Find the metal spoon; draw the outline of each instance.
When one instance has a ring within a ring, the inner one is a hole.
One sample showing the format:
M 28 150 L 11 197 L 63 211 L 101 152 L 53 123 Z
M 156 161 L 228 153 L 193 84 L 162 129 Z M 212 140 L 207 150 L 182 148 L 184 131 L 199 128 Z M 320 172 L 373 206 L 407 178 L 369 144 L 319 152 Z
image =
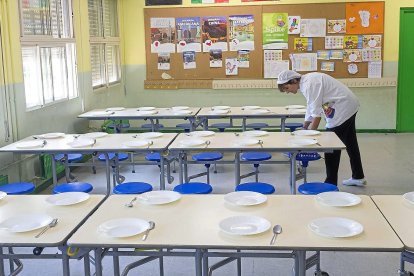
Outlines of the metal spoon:
M 155 222 L 151 221 L 149 221 L 149 226 L 144 235 L 142 239 L 144 242 L 147 239 L 149 232 L 155 228 Z
M 281 233 L 282 231 L 282 226 L 278 224 L 273 227 L 273 232 L 274 234 L 270 242 L 270 245 L 273 245 L 275 243 L 277 235 Z
M 49 229 L 56 226 L 58 222 L 58 219 L 56 218 L 54 219 L 47 225 L 35 236 L 35 238 L 39 238 L 42 235 Z
M 131 201 L 125 204 L 126 207 L 133 207 L 133 203 L 137 200 L 137 197 L 134 197 Z

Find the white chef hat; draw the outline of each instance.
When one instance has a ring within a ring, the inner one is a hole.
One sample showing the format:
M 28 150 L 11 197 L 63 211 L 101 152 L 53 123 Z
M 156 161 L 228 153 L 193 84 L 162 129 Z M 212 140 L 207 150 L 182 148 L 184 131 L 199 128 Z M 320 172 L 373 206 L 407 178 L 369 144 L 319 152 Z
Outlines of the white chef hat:
M 301 77 L 301 74 L 298 73 L 294 71 L 290 70 L 284 70 L 278 75 L 277 84 L 284 84 L 293 79 L 296 79 Z

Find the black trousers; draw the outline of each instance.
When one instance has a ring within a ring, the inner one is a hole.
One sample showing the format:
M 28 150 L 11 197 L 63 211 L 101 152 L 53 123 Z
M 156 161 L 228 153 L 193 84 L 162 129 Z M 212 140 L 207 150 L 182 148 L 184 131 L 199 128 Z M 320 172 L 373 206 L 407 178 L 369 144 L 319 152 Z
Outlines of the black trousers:
M 358 143 L 356 133 L 355 123 L 356 113 L 342 124 L 336 127 L 332 128 L 327 128 L 328 131 L 333 131 L 346 146 L 346 150 L 349 156 L 350 160 L 350 164 L 352 172 L 352 178 L 356 179 L 360 179 L 364 178 L 364 175 Z M 325 153 L 326 178 L 325 182 L 337 185 L 338 179 L 338 172 L 340 161 L 341 154 L 341 150 L 335 150 L 331 153 Z

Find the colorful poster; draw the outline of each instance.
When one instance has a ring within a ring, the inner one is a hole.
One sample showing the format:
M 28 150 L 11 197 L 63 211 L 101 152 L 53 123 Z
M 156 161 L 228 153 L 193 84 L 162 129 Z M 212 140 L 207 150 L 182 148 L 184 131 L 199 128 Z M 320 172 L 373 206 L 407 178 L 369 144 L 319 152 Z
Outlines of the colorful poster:
M 238 67 L 241 68 L 249 68 L 250 55 L 250 51 L 248 50 L 239 50 L 238 53 L 237 59 L 239 63 L 238 62 Z
M 196 52 L 194 51 L 187 51 L 183 52 L 183 61 L 184 69 L 195 69 L 196 67 Z
M 382 61 L 375 61 L 371 62 L 368 62 L 368 78 L 381 78 L 382 76 Z
M 362 61 L 380 61 L 382 60 L 381 53 L 381 49 L 362 49 Z
M 220 49 L 214 49 L 209 51 L 210 55 L 210 67 L 213 68 L 221 68 L 222 66 L 222 50 Z
M 300 27 L 301 17 L 299 16 L 288 16 L 288 26 L 289 24 L 288 30 L 288 34 L 299 34 L 300 32 Z
M 229 58 L 231 59 L 226 59 L 226 64 L 225 68 L 226 72 L 226 75 L 238 75 L 238 63 L 237 59 Z
M 175 18 L 150 18 L 151 38 L 151 53 L 175 53 Z
M 223 51 L 228 51 L 227 42 L 227 18 L 224 16 L 215 16 L 213 17 L 202 17 L 202 32 L 203 52 L 208 52 L 212 49 L 220 49 Z
M 346 20 L 344 19 L 340 20 L 328 20 L 327 33 L 346 33 Z
M 363 48 L 378 48 L 380 49 L 382 45 L 382 36 L 380 35 L 363 35 Z
M 158 53 L 158 70 L 170 70 L 170 53 Z
M 358 3 L 346 3 L 346 33 L 351 34 L 380 34 L 384 32 L 384 2 L 360 2 Z
M 312 38 L 294 38 L 294 50 L 301 52 L 305 52 L 308 51 L 308 52 L 312 51 L 313 47 L 313 45 Z
M 263 49 L 287 49 L 288 35 L 288 13 L 263 13 L 262 23 L 263 25 Z
M 330 53 L 330 59 L 342 60 L 343 58 L 343 51 L 341 50 L 331 50 Z
M 292 64 L 292 70 L 297 71 L 317 71 L 317 54 L 315 53 L 301 53 L 299 54 L 291 54 L 290 57 Z
M 282 51 L 280 50 L 264 50 L 264 58 L 265 62 L 267 61 L 271 61 L 282 60 Z
M 325 37 L 326 35 L 326 19 L 322 18 L 324 19 L 303 19 L 301 20 L 300 33 L 300 37 Z
M 325 71 L 332 72 L 334 71 L 334 67 L 335 63 L 333 62 L 321 62 L 321 71 Z
M 317 53 L 317 59 L 324 60 L 330 60 L 331 52 L 332 51 L 326 50 L 318 50 Z
M 326 36 L 325 39 L 325 49 L 343 49 L 344 47 L 344 36 Z
M 348 50 L 344 50 L 344 56 L 343 61 L 346 62 L 362 62 L 362 57 L 361 50 L 357 49 L 346 49 Z
M 185 51 L 190 51 L 201 52 L 201 34 L 200 17 L 186 17 L 182 18 L 176 18 L 177 45 L 177 53 L 181 53 Z
M 363 42 L 362 40 L 362 36 L 354 35 L 347 35 L 345 36 L 344 37 L 344 49 L 361 49 L 362 47 Z
M 245 50 L 254 50 L 254 15 L 230 15 L 229 18 L 229 31 L 230 51 Z

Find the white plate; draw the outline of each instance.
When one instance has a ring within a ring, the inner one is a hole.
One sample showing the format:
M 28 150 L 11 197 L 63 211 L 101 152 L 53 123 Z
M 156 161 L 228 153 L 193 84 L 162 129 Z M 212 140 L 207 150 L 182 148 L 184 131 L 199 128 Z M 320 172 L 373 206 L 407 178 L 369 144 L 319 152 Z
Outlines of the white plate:
M 181 194 L 177 192 L 164 190 L 162 191 L 153 191 L 144 193 L 137 196 L 137 200 L 143 204 L 156 205 L 171 203 L 180 199 L 181 198 Z
M 221 115 L 223 114 L 227 114 L 231 111 L 229 110 L 222 110 L 219 109 L 215 110 L 211 110 L 210 113 L 213 114 Z
M 264 195 L 260 193 L 248 191 L 241 191 L 237 192 L 233 192 L 229 193 L 224 196 L 224 200 L 228 203 L 235 205 L 244 206 L 258 205 L 267 201 L 267 197 Z
M 250 146 L 259 144 L 259 140 L 257 139 L 245 138 L 241 138 L 243 139 L 240 139 L 236 141 L 235 142 L 236 145 L 243 146 Z
M 139 115 L 151 115 L 156 114 L 159 112 L 156 110 L 138 110 Z
M 154 107 L 140 107 L 136 110 L 141 111 L 151 111 L 157 109 Z
M 108 111 L 93 111 L 95 112 L 90 112 L 90 115 L 93 116 L 107 116 L 112 115 L 112 112 Z
M 113 111 L 121 111 L 127 109 L 124 107 L 109 107 L 111 108 L 107 108 L 106 111 L 112 112 Z
M 46 202 L 47 202 L 53 205 L 62 206 L 72 205 L 88 200 L 90 196 L 88 193 L 80 192 L 64 192 L 66 193 L 61 193 L 52 195 L 46 198 Z
M 123 144 L 125 147 L 134 148 L 144 148 L 148 147 L 151 143 L 151 141 L 147 140 L 130 140 L 132 141 L 128 141 Z
M 301 136 L 310 136 L 319 135 L 320 133 L 320 131 L 316 130 L 297 130 L 293 132 L 294 135 Z
M 215 110 L 228 110 L 232 108 L 229 106 L 214 106 L 210 109 Z
M 53 218 L 48 215 L 44 214 L 23 214 L 19 215 L 16 215 L 1 222 L 0 223 L 0 229 L 4 229 L 15 233 L 22 232 L 26 232 L 38 229 L 43 227 L 49 224 L 53 219 Z
M 206 137 L 215 135 L 215 132 L 211 131 L 194 131 L 189 133 L 190 136 L 199 137 Z
M 219 222 L 219 226 L 222 231 L 228 234 L 235 235 L 252 235 L 262 233 L 270 229 L 271 225 L 269 221 L 261 217 L 255 216 L 232 216 L 234 217 L 229 217 Z
M 344 207 L 353 206 L 358 204 L 361 202 L 361 198 L 358 196 L 350 193 L 344 192 L 325 192 L 318 194 L 316 197 L 316 201 L 323 205 L 327 206 L 338 207 Z
M 136 136 L 142 138 L 146 139 L 150 139 L 162 137 L 164 134 L 160 132 L 144 132 L 146 133 L 141 133 Z
M 47 133 L 39 135 L 37 135 L 38 138 L 45 139 L 53 139 L 65 137 L 65 133 L 55 132 L 57 133 Z
M 302 109 L 306 108 L 306 106 L 300 105 L 288 105 L 284 107 L 287 109 Z
M 310 222 L 309 227 L 313 232 L 321 236 L 326 237 L 339 238 L 350 237 L 358 235 L 363 232 L 363 226 L 358 222 L 350 219 L 339 217 L 325 217 L 319 218 L 314 220 Z
M 414 204 L 414 192 L 407 192 L 409 193 L 405 193 L 403 196 L 403 199 L 407 201 L 408 203 L 413 204 Z
M 252 110 L 261 109 L 261 107 L 259 106 L 244 106 L 240 108 L 243 110 Z
M 76 139 L 75 139 L 72 141 L 67 143 L 67 145 L 73 148 L 80 148 L 90 146 L 94 144 L 95 142 L 95 140 L 90 138 L 86 138 L 80 137 Z
M 2 191 L 0 191 L 0 200 L 6 197 L 7 195 L 7 193 Z
M 253 110 L 252 109 L 251 114 L 266 114 L 270 113 L 270 110 L 264 109 L 255 109 L 257 110 Z
M 176 106 L 172 107 L 172 109 L 173 111 L 186 110 L 190 108 L 187 106 Z
M 183 146 L 189 147 L 196 146 L 201 146 L 206 144 L 206 140 L 195 138 L 191 138 L 193 139 L 189 139 L 181 140 L 180 143 Z
M 174 113 L 172 114 L 177 115 L 188 115 L 192 114 L 192 111 L 190 110 L 177 110 L 172 112 Z
M 289 113 L 294 114 L 304 114 L 306 113 L 306 109 L 289 109 L 289 111 L 288 109 Z
M 149 228 L 149 222 L 138 218 L 121 218 L 117 219 L 109 220 L 105 222 L 98 226 L 98 232 L 103 233 L 111 237 L 120 238 L 128 237 L 133 236 L 139 234 L 143 232 Z
M 294 138 L 289 140 L 289 143 L 298 146 L 306 146 L 313 145 L 319 142 L 315 139 L 307 138 Z
M 258 137 L 267 136 L 268 134 L 268 132 L 267 131 L 257 130 L 251 130 L 249 131 L 245 131 L 241 134 L 244 136 L 251 137 Z
M 28 149 L 42 147 L 44 142 L 42 141 L 44 140 L 34 140 L 32 141 L 26 141 L 17 143 L 16 146 L 18 148 L 24 149 Z
M 83 137 L 94 139 L 100 138 L 104 137 L 108 135 L 108 133 L 104 132 L 90 132 L 92 133 L 88 133 L 82 134 L 82 138 Z

